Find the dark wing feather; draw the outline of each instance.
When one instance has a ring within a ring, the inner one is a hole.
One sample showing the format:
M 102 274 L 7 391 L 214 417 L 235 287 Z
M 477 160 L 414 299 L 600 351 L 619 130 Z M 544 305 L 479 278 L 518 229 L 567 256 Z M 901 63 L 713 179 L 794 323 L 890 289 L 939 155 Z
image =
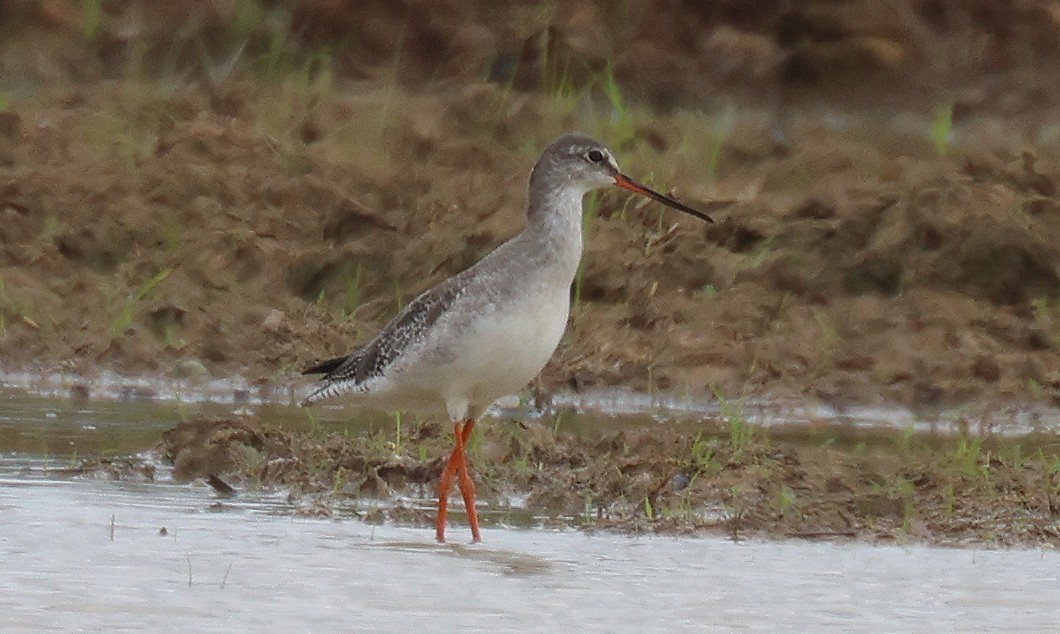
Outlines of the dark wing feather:
M 353 384 L 361 384 L 366 380 L 380 375 L 410 345 L 422 339 L 431 327 L 453 302 L 460 291 L 460 285 L 453 277 L 414 299 L 370 342 L 349 355 L 321 362 L 305 370 L 303 374 L 324 374 L 321 380 L 331 383 L 352 381 Z
M 302 375 L 323 374 L 327 374 L 334 371 L 351 357 L 359 354 L 362 349 L 358 349 L 349 354 L 320 362 L 303 370 L 301 373 Z

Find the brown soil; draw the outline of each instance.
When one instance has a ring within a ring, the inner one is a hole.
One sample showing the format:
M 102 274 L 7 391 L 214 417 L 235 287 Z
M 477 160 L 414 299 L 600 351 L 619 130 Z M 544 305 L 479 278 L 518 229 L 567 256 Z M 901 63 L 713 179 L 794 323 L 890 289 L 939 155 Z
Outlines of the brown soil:
M 656 533 L 722 533 L 738 538 L 751 536 L 913 541 L 954 545 L 1060 545 L 1060 461 L 1055 436 L 1009 440 L 998 438 L 917 438 L 907 435 L 862 434 L 826 429 L 765 432 L 730 419 L 581 437 L 538 423 L 488 425 L 475 438 L 468 451 L 487 524 L 512 523 Z M 371 521 L 389 521 L 426 526 L 433 522 L 434 489 L 452 441 L 448 428 L 436 423 L 414 424 L 399 438 L 391 431 L 355 436 L 326 432 L 288 433 L 251 419 L 199 420 L 182 423 L 164 434 L 161 453 L 173 462 L 175 479 L 208 478 L 224 497 L 233 493 L 226 480 L 237 484 L 237 490 L 283 487 L 291 491 L 308 514 L 330 514 L 334 508 L 351 509 Z M 457 514 L 449 535 L 464 535 L 464 518 Z M 525 497 L 525 505 L 510 509 L 511 496 Z M 394 500 L 412 498 L 427 502 L 411 506 Z M 364 508 L 361 500 L 377 500 Z
M 895 402 L 918 407 L 997 402 L 1060 403 L 1060 102 L 1060 13 L 1055 2 L 963 0 L 760 3 L 662 1 L 571 3 L 268 1 L 134 3 L 26 0 L 0 4 L 0 370 L 209 378 L 237 374 L 264 385 L 302 385 L 295 371 L 314 360 L 342 353 L 380 327 L 413 294 L 469 265 L 521 228 L 527 173 L 541 147 L 558 134 L 577 128 L 612 142 L 625 169 L 699 206 L 732 199 L 708 227 L 616 192 L 606 192 L 588 222 L 590 233 L 570 328 L 539 384 L 541 390 L 615 385 L 690 394 L 787 395 L 847 403 Z M 715 442 L 709 467 L 689 467 L 690 437 L 654 432 L 590 442 L 550 436 L 531 424 L 524 438 L 487 439 L 509 458 L 483 473 L 487 495 L 527 489 L 534 504 L 574 518 L 591 498 L 597 523 L 645 524 L 644 501 L 658 510 L 648 526 L 663 527 L 682 505 L 728 508 L 755 532 L 851 531 L 882 536 L 894 531 L 907 499 L 944 501 L 952 517 L 979 516 L 962 496 L 988 486 L 1005 503 L 999 540 L 1054 539 L 1040 520 L 1054 513 L 1055 475 L 1042 465 L 1004 470 L 991 457 L 976 463 L 987 476 L 941 476 L 931 452 L 864 466 L 859 456 L 805 443 L 769 442 L 740 453 Z M 234 426 L 229 441 L 283 461 L 267 461 L 254 477 L 312 490 L 326 480 L 305 471 L 307 461 L 325 458 L 366 479 L 356 487 L 377 494 L 430 483 L 438 460 L 369 463 L 348 445 Z M 545 475 L 504 470 L 513 455 L 546 467 Z M 953 535 L 990 540 L 970 523 Z M 916 515 L 929 529 L 935 515 Z
M 1060 160 L 1055 93 L 1060 19 L 1053 3 L 1021 2 L 1002 11 L 982 2 L 893 3 L 884 17 L 867 2 L 805 3 L 797 10 L 752 10 L 737 3 L 629 2 L 621 15 L 586 2 L 549 10 L 484 3 L 299 3 L 288 9 L 268 3 L 168 3 L 166 9 L 104 1 L 98 21 L 86 6 L 63 2 L 5 4 L 0 137 L 0 352 L 4 368 L 202 377 L 241 374 L 256 381 L 292 382 L 294 368 L 344 351 L 375 330 L 415 293 L 474 262 L 521 226 L 526 174 L 539 148 L 562 131 L 578 127 L 613 141 L 628 172 L 647 177 L 703 207 L 716 197 L 736 200 L 709 228 L 615 192 L 605 194 L 591 233 L 569 334 L 543 375 L 542 387 L 609 385 L 672 391 L 799 394 L 814 398 L 935 405 L 994 399 L 1060 401 Z M 927 130 L 937 103 L 954 104 L 954 142 L 936 148 Z M 605 100 L 610 59 L 622 102 Z M 890 103 L 902 96 L 887 116 L 861 102 Z M 734 111 L 717 105 L 725 98 L 744 105 Z

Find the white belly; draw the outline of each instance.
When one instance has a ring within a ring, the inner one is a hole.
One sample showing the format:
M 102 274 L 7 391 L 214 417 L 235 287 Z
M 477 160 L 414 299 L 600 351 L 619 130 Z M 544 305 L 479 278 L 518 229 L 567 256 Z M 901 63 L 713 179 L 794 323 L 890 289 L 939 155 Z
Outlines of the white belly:
M 463 396 L 473 403 L 487 405 L 497 398 L 521 389 L 539 373 L 553 354 L 565 330 L 569 312 L 569 293 L 565 290 L 554 297 L 527 299 L 501 312 L 485 315 L 474 323 L 453 351 L 455 355 L 449 369 L 454 374 L 448 387 L 453 398 Z
M 565 330 L 569 311 L 569 291 L 565 288 L 546 293 L 529 293 L 521 300 L 497 306 L 480 307 L 470 322 L 459 323 L 458 319 L 441 322 L 431 341 L 404 363 L 397 364 L 390 373 L 365 396 L 381 405 L 386 404 L 402 409 L 435 410 L 445 407 L 453 418 L 478 414 L 498 398 L 520 390 L 540 372 L 555 350 Z

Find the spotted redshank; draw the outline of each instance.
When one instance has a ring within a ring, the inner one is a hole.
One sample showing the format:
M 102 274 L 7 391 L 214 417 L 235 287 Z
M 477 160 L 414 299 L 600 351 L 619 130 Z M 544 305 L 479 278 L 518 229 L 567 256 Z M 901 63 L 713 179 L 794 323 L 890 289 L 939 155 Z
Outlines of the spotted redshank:
M 444 543 L 448 496 L 454 475 L 458 478 L 474 542 L 480 541 L 474 485 L 468 471 L 465 449 L 476 421 L 495 400 L 521 389 L 539 373 L 557 347 L 568 320 L 571 287 L 582 255 L 582 199 L 588 191 L 612 185 L 631 191 L 711 223 L 711 217 L 651 189 L 621 173 L 611 151 L 604 145 L 583 135 L 572 134 L 561 137 L 546 147 L 533 169 L 529 181 L 527 220 L 524 229 L 471 267 L 417 296 L 369 342 L 347 355 L 319 363 L 305 370 L 303 374 L 323 374 L 322 384 L 303 400 L 304 407 L 342 394 L 378 409 L 446 413 L 454 427 L 455 444 L 439 480 L 436 539 Z

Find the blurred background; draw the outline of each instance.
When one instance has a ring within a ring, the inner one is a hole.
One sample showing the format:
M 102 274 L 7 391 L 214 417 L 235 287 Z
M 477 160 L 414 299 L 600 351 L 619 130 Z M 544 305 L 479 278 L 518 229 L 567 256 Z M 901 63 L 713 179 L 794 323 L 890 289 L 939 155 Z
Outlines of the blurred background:
M 572 326 L 538 387 L 547 390 L 618 386 L 682 394 L 779 395 L 835 402 L 895 402 L 927 408 L 969 402 L 1060 402 L 1060 119 L 1060 1 L 929 0 L 488 2 L 484 1 L 219 1 L 5 0 L 0 3 L 0 366 L 5 370 L 99 372 L 203 379 L 238 375 L 263 384 L 289 384 L 294 371 L 315 359 L 341 354 L 380 326 L 416 293 L 477 260 L 522 227 L 527 174 L 541 148 L 560 133 L 579 129 L 612 145 L 625 171 L 696 206 L 733 200 L 708 228 L 613 191 L 586 200 L 587 252 L 573 290 Z

